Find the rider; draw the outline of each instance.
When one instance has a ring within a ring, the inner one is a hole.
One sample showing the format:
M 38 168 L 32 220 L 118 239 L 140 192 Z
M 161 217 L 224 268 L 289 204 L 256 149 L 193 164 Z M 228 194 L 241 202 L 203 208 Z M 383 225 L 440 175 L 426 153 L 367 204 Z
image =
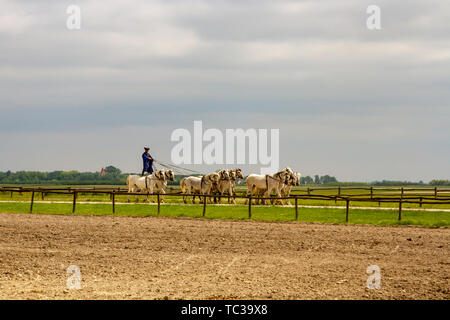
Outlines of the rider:
M 147 147 L 144 148 L 145 152 L 142 155 L 143 163 L 143 167 L 142 174 L 140 175 L 144 176 L 144 173 L 147 172 L 150 174 L 153 173 L 153 163 L 154 159 L 152 157 L 149 153 L 149 148 Z

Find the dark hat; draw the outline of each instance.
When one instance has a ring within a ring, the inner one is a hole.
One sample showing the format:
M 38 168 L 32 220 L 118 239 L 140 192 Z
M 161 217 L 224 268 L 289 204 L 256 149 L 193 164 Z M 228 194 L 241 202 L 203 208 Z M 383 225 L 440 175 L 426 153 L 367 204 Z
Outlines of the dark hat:
M 144 147 L 145 150 L 149 150 L 149 148 L 148 147 Z

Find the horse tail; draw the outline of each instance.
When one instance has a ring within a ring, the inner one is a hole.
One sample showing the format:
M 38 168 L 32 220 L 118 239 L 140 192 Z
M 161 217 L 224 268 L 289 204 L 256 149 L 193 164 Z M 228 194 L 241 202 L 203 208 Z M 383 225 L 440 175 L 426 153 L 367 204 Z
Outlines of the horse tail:
M 182 193 L 186 193 L 185 184 L 185 179 L 187 178 L 183 178 L 182 180 L 181 178 L 180 185 L 180 186 Z

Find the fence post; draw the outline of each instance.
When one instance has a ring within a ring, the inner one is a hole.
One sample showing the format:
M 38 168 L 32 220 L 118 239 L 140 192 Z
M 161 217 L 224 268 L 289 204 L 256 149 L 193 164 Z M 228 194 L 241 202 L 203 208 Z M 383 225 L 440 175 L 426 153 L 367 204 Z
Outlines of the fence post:
M 310 188 L 308 186 L 307 191 L 309 197 L 310 194 Z
M 31 214 L 33 209 L 34 197 L 35 191 L 32 191 L 31 202 L 30 208 L 30 212 Z
M 402 200 L 400 200 L 399 205 L 399 213 L 398 220 L 401 221 L 402 213 Z
M 44 193 L 41 189 L 41 199 L 43 202 L 44 198 Z
M 112 211 L 114 215 L 115 213 L 115 194 L 114 189 L 110 195 L 110 198 L 112 198 Z
M 203 211 L 203 215 L 202 213 L 203 217 L 204 217 L 206 213 L 206 206 L 207 198 L 205 194 L 204 196 Z
M 160 195 L 161 194 L 157 193 L 157 213 L 159 216 L 160 212 Z
M 438 194 L 438 190 L 436 186 L 435 188 L 435 199 L 436 199 Z
M 401 187 L 401 198 L 403 198 L 404 192 L 404 187 Z
M 73 206 L 72 213 L 75 213 L 76 207 L 77 192 L 75 191 L 74 190 L 73 197 Z
M 295 198 L 295 219 L 298 220 L 298 199 L 296 195 Z
M 420 197 L 420 207 L 422 207 L 423 203 L 422 204 L 423 200 L 423 197 Z
M 349 204 L 350 202 L 347 198 L 346 203 L 346 223 L 348 223 L 349 211 Z
M 370 191 L 370 195 L 372 201 L 373 198 L 373 186 L 371 186 Z
M 248 214 L 248 218 L 251 219 L 252 214 L 251 210 L 252 204 L 252 194 L 250 193 L 248 200 L 249 198 L 249 206 L 248 210 L 249 210 Z
M 11 191 L 11 200 L 13 197 L 13 191 Z
M 340 197 L 341 193 L 341 188 L 342 187 L 338 186 L 338 193 L 336 197 L 335 198 L 335 205 L 337 202 L 338 197 Z

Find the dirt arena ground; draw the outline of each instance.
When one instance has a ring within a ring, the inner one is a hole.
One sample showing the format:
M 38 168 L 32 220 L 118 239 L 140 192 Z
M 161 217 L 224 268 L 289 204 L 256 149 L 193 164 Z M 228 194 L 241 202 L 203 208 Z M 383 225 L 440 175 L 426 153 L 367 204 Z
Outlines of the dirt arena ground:
M 0 214 L 0 299 L 449 299 L 450 228 L 433 229 L 416 227 L 386 227 L 292 223 L 274 223 L 247 221 L 231 221 L 153 217 L 142 218 L 101 216 L 70 216 L 15 214 Z M 377 264 L 381 269 L 381 289 L 366 289 L 366 267 Z M 65 283 L 70 275 L 65 271 L 70 264 L 81 268 L 81 290 L 68 290 Z

